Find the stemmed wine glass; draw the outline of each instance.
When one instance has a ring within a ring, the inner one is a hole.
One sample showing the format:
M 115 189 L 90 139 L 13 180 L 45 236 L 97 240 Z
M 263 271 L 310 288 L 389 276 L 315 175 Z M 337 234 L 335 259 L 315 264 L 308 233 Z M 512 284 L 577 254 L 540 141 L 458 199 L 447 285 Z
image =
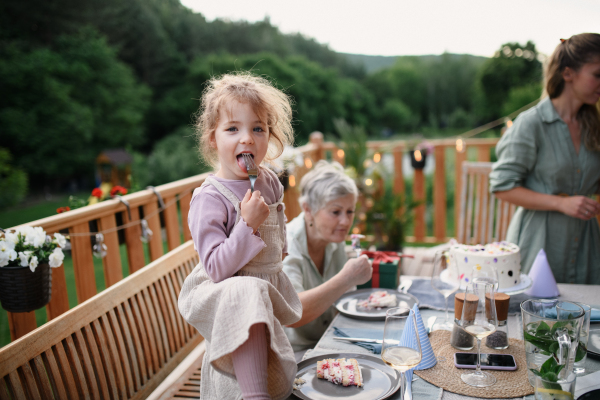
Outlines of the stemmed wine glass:
M 400 372 L 401 386 L 401 395 L 400 399 L 404 400 L 405 384 L 405 372 L 415 367 L 421 362 L 422 354 L 415 314 L 410 312 L 411 310 L 405 307 L 388 308 L 386 315 L 381 355 L 383 361 L 395 370 Z M 413 329 L 408 329 L 403 333 L 409 337 L 405 337 L 401 343 L 402 334 L 410 320 L 413 325 Z
M 448 306 L 448 298 L 460 288 L 460 280 L 456 265 L 450 262 L 446 251 L 437 251 L 434 256 L 434 260 L 432 273 L 431 284 L 434 289 L 444 296 L 445 302 L 445 321 L 441 324 L 435 324 L 432 328 L 432 330 L 444 330 L 453 331 L 453 322 L 449 319 Z
M 467 385 L 478 387 L 485 387 L 493 385 L 497 379 L 491 374 L 481 371 L 480 364 L 480 351 L 481 339 L 495 332 L 498 325 L 495 306 L 494 288 L 494 284 L 483 281 L 476 281 L 469 284 L 466 289 L 460 325 L 467 333 L 475 337 L 477 341 L 477 366 L 475 372 L 462 374 L 461 378 Z
M 474 265 L 471 270 L 471 282 L 478 281 L 483 281 L 494 284 L 495 291 L 499 290 L 498 289 L 499 283 L 497 270 L 494 266 L 490 265 Z

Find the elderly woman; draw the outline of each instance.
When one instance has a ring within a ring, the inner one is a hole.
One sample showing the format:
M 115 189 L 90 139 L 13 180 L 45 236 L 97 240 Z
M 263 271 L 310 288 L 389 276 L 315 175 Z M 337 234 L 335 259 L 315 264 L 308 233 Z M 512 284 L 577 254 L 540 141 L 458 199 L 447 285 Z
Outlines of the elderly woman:
M 366 256 L 348 260 L 345 251 L 345 241 L 353 222 L 358 191 L 354 181 L 345 175 L 340 164 L 321 161 L 300 181 L 301 196 L 299 201 L 304 212 L 287 224 L 288 255 L 283 262 L 283 269 L 290 279 L 300 298 L 303 308 L 302 318 L 295 324 L 286 328 L 286 333 L 295 351 L 300 351 L 314 346 L 331 322 L 335 314 L 335 309 L 332 305 L 342 294 L 369 280 L 372 274 L 372 268 Z

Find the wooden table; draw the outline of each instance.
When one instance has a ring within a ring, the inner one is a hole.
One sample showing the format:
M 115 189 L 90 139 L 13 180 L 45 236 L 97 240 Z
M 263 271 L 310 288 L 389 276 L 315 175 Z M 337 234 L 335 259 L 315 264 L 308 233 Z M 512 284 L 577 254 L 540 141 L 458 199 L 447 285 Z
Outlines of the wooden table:
M 323 354 L 334 352 L 360 353 L 371 354 L 369 351 L 359 346 L 343 342 L 334 341 L 333 327 L 344 328 L 383 329 L 384 321 L 363 321 L 349 318 L 338 314 L 313 350 L 307 352 L 304 359 Z M 560 299 L 580 302 L 591 305 L 595 308 L 600 308 L 600 286 L 587 285 L 559 284 Z M 444 391 L 437 387 L 421 379 L 413 381 L 413 400 L 435 400 L 440 399 L 444 400 L 473 399 L 472 397 L 463 396 Z M 509 315 L 509 337 L 522 339 L 521 314 Z M 420 312 L 424 322 L 431 316 L 437 316 L 439 320 L 443 320 L 445 312 L 421 308 Z M 588 357 L 586 363 L 586 374 L 600 370 L 600 360 Z M 400 279 L 424 279 L 423 277 L 407 276 Z M 400 399 L 400 393 L 396 392 L 390 399 Z M 534 395 L 524 397 L 528 400 L 534 400 Z M 600 330 L 600 324 L 593 324 L 592 328 L 596 327 Z M 291 395 L 290 399 L 296 397 Z M 450 313 L 450 318 L 454 314 Z

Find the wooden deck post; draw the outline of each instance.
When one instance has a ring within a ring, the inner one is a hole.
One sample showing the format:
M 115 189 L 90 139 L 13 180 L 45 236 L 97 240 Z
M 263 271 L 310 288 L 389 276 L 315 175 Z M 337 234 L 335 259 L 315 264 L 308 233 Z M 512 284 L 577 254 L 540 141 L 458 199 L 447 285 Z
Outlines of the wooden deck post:
M 462 163 L 467 160 L 467 151 L 466 142 L 463 143 L 464 148 L 462 152 L 455 150 L 455 192 L 454 211 L 455 217 L 455 233 L 456 237 L 460 237 L 459 236 L 458 228 L 459 230 L 460 210 L 462 185 L 467 183 L 462 181 L 463 172 L 462 169 Z
M 435 159 L 436 165 L 435 170 L 433 190 L 434 204 L 434 235 L 437 242 L 444 242 L 446 237 L 446 203 L 445 154 L 446 147 L 440 146 L 435 146 Z
M 416 242 L 423 242 L 425 239 L 426 226 L 425 225 L 425 187 L 424 174 L 422 169 L 416 169 L 414 173 L 414 199 L 417 201 L 422 201 L 422 204 L 415 208 L 415 213 L 414 234 Z
M 314 161 L 315 163 L 319 161 L 320 160 L 324 159 L 323 140 L 323 135 L 321 132 L 315 131 L 310 134 L 309 138 L 309 142 L 315 146 L 314 157 Z
M 405 185 L 403 175 L 402 163 L 403 153 L 403 146 L 398 146 L 393 149 L 394 165 L 394 192 L 397 194 L 405 194 Z

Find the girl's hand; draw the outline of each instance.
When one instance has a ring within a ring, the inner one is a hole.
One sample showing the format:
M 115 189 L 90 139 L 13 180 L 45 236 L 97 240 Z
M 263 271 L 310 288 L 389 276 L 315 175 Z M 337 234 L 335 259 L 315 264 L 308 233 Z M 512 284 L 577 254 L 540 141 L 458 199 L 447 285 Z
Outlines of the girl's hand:
M 570 196 L 568 197 L 561 198 L 561 204 L 560 211 L 565 214 L 572 217 L 581 219 L 586 221 L 597 216 L 600 212 L 600 204 L 594 200 L 584 196 Z
M 340 277 L 344 277 L 350 287 L 366 283 L 371 279 L 373 270 L 372 266 L 368 259 L 367 255 L 362 255 L 362 256 L 348 260 L 341 271 L 339 273 Z
M 254 190 L 253 194 L 249 188 L 246 194 L 240 205 L 241 215 L 247 225 L 251 227 L 255 233 L 261 224 L 265 221 L 269 214 L 269 208 L 258 190 Z

